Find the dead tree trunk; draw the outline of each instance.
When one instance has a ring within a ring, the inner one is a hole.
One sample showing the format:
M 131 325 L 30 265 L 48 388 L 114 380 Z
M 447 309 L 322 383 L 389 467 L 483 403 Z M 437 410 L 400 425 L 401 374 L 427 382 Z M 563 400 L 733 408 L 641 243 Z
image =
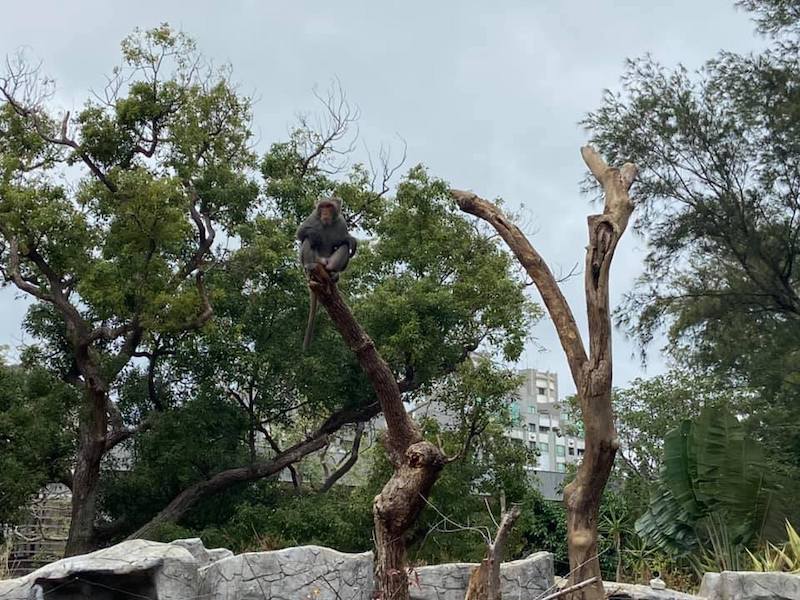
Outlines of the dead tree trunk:
M 509 511 L 503 513 L 494 541 L 488 544 L 487 556 L 471 574 L 465 600 L 501 600 L 500 567 L 503 561 L 505 550 L 505 545 L 512 528 L 521 513 L 519 507 L 515 506 Z
M 424 439 L 403 405 L 400 389 L 389 367 L 377 351 L 373 342 L 354 317 L 325 270 L 320 266 L 312 272 L 309 285 L 329 314 L 335 326 L 348 346 L 353 351 L 376 393 L 387 425 L 387 435 L 384 441 L 394 473 L 374 501 L 373 509 L 375 532 L 375 580 L 377 597 L 387 600 L 408 600 L 409 596 L 406 562 L 406 533 L 415 522 L 433 485 L 446 461 L 440 448 Z
M 470 192 L 451 190 L 462 211 L 478 216 L 493 226 L 505 241 L 534 282 L 556 327 L 577 390 L 585 431 L 586 450 L 575 479 L 566 488 L 564 494 L 567 511 L 568 545 L 571 572 L 569 584 L 577 584 L 596 576 L 594 582 L 573 593 L 575 597 L 594 600 L 605 598 L 597 553 L 597 522 L 601 496 L 608 479 L 619 444 L 614 425 L 611 403 L 612 370 L 611 349 L 611 330 L 608 291 L 609 271 L 615 249 L 634 207 L 627 193 L 637 173 L 636 167 L 628 163 L 620 169 L 612 168 L 589 146 L 581 150 L 584 161 L 603 189 L 605 198 L 603 214 L 588 216 L 589 242 L 586 248 L 585 271 L 585 293 L 589 330 L 589 352 L 588 356 L 571 310 L 547 264 L 518 227 L 509 221 L 498 207 Z

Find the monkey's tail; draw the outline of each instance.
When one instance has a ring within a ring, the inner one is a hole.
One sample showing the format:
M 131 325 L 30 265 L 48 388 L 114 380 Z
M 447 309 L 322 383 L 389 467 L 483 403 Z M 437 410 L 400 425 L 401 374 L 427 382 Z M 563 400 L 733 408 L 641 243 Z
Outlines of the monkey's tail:
M 308 349 L 312 340 L 314 331 L 317 308 L 317 299 L 316 294 L 312 291 L 310 291 L 310 302 L 308 322 L 303 343 L 303 350 L 305 353 Z

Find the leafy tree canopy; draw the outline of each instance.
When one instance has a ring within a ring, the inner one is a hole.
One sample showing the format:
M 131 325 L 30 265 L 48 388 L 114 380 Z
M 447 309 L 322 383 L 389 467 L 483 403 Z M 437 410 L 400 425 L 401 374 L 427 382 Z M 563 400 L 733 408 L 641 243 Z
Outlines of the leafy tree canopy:
M 643 275 L 616 314 L 619 323 L 646 345 L 660 327 L 667 326 L 671 353 L 690 368 L 712 369 L 731 382 L 726 387 L 749 386 L 760 395 L 746 407 L 752 428 L 772 447 L 774 455 L 800 466 L 800 416 L 797 403 L 800 366 L 797 342 L 800 337 L 800 293 L 797 240 L 800 235 L 800 72 L 795 51 L 799 17 L 796 2 L 751 0 L 739 4 L 755 13 L 760 29 L 774 37 L 773 46 L 760 54 L 743 56 L 724 51 L 693 73 L 683 66 L 668 70 L 650 56 L 630 61 L 619 92 L 607 92 L 602 105 L 583 120 L 595 144 L 612 162 L 633 161 L 642 169 L 634 191 L 639 204 L 637 228 L 647 237 L 649 250 Z

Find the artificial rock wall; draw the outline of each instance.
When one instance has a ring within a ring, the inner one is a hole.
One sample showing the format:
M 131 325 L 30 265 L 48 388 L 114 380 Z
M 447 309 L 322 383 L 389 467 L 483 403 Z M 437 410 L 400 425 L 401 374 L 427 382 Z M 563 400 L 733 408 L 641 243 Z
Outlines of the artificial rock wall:
M 132 540 L 89 554 L 59 560 L 20 578 L 0 581 L 0 600 L 113 600 L 119 598 L 138 598 L 142 600 L 190 600 L 203 599 L 246 600 L 373 600 L 372 553 L 348 554 L 317 546 L 303 546 L 268 552 L 258 552 L 235 555 L 227 549 L 206 549 L 199 539 L 185 539 L 167 544 L 142 540 Z M 670 590 L 654 590 L 649 587 L 608 582 L 604 584 L 609 598 L 615 600 L 747 600 L 800 600 L 800 576 L 783 573 L 722 572 L 706 574 L 697 597 Z M 505 563 L 501 566 L 502 598 L 536 600 L 556 591 L 552 554 L 540 551 L 522 560 Z M 456 563 L 417 568 L 412 571 L 410 593 L 413 600 L 463 600 L 473 563 Z
M 371 600 L 373 595 L 372 553 L 348 554 L 317 546 L 294 547 L 276 551 L 247 553 L 236 555 L 225 549 L 206 550 L 199 539 L 187 539 L 167 544 L 142 540 L 132 540 L 90 554 L 63 559 L 50 564 L 24 577 L 0 582 L 0 600 L 109 600 L 133 593 L 137 598 L 157 600 L 193 600 L 197 598 L 218 598 L 228 600 Z M 501 569 L 504 598 L 537 598 L 552 586 L 554 580 L 552 555 L 541 551 L 525 559 L 504 564 Z M 411 597 L 417 600 L 463 600 L 472 564 L 462 563 L 419 568 L 412 573 Z

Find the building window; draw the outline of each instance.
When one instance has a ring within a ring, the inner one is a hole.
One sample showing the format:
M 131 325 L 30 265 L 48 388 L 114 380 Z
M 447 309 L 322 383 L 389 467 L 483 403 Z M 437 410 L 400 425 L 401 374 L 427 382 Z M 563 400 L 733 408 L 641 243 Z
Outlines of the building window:
M 546 388 L 542 387 L 537 387 L 537 392 L 538 394 L 543 396 L 547 395 L 547 391 Z
M 578 448 L 577 450 L 578 456 L 583 456 L 584 454 L 584 449 Z
M 564 463 L 559 463 L 556 465 L 557 471 L 562 473 L 566 472 L 566 467 Z
M 539 428 L 539 432 L 542 433 L 547 433 L 550 431 L 550 427 L 540 425 Z
M 529 413 L 532 414 L 536 414 L 537 410 L 535 405 L 530 405 L 529 408 Z
M 573 447 L 569 447 L 568 452 L 568 453 L 570 456 L 574 456 L 575 454 L 575 448 Z
M 549 454 L 549 443 L 545 442 L 539 442 L 536 447 L 540 450 L 541 454 Z
M 564 445 L 556 444 L 556 456 L 560 457 L 564 457 L 565 455 L 565 447 Z

